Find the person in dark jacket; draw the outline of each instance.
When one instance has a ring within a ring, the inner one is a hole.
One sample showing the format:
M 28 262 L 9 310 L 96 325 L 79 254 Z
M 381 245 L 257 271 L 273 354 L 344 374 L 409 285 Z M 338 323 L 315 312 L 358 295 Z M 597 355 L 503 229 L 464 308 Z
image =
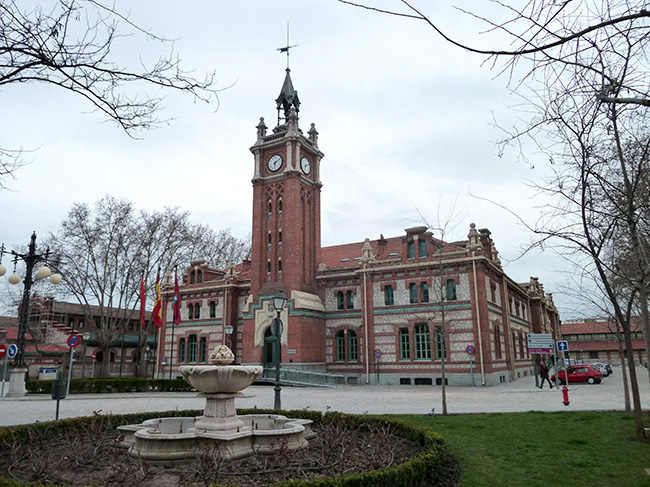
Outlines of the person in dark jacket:
M 545 363 L 543 361 L 540 366 L 540 369 L 541 383 L 539 387 L 541 390 L 543 387 L 545 379 L 548 382 L 551 390 L 553 387 L 553 385 L 549 378 L 549 370 Z

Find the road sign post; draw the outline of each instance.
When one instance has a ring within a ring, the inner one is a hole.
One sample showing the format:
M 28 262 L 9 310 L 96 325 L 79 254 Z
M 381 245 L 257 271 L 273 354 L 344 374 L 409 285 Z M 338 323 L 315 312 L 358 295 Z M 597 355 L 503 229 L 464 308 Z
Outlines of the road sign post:
M 2 381 L 2 387 L 0 393 L 0 397 L 4 397 L 4 390 L 6 377 L 7 367 L 8 356 L 6 355 L 7 349 L 6 345 L 2 344 L 0 346 L 0 357 L 4 357 L 4 363 Z
M 470 360 L 470 376 L 472 387 L 475 387 L 474 380 L 473 365 L 474 347 L 470 345 L 466 347 L 466 352 L 469 356 Z

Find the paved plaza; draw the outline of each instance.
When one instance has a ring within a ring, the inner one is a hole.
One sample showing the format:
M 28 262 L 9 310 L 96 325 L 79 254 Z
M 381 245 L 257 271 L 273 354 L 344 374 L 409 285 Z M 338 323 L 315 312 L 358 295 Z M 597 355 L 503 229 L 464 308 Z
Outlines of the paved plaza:
M 556 388 L 549 390 L 547 385 L 543 391 L 535 387 L 534 378 L 527 378 L 493 387 L 447 387 L 447 401 L 449 414 L 493 412 L 581 410 L 624 410 L 622 371 L 619 367 L 599 385 L 577 384 L 570 386 L 570 406 L 564 406 L 561 392 Z M 391 413 L 425 414 L 435 408 L 435 414 L 442 413 L 441 386 L 370 386 L 359 385 L 330 389 L 307 387 L 282 387 L 282 409 L 307 409 L 323 411 L 330 410 L 352 413 L 386 414 Z M 151 411 L 203 409 L 206 400 L 193 393 L 147 393 L 71 395 L 60 401 L 60 418 L 65 418 L 91 415 L 95 412 L 118 414 Z M 0 426 L 4 426 L 54 420 L 57 402 L 44 394 L 20 398 L 0 398 Z M 268 409 L 273 407 L 274 391 L 272 386 L 251 386 L 235 401 L 238 408 L 263 408 Z M 650 391 L 647 369 L 638 366 L 637 371 L 642 403 L 645 409 L 650 408 Z

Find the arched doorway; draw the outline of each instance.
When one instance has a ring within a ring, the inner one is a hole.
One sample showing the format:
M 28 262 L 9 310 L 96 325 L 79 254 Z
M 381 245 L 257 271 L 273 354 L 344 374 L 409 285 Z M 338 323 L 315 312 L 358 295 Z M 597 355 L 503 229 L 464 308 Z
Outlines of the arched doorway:
M 274 363 L 275 353 L 275 346 L 276 338 L 273 336 L 270 325 L 266 330 L 264 336 L 263 364 L 264 368 L 269 368 L 273 367 Z

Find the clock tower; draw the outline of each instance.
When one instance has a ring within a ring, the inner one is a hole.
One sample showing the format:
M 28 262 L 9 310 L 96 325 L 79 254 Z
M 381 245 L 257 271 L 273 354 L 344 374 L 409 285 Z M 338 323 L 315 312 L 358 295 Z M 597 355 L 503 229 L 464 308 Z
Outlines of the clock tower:
M 318 134 L 313 123 L 306 135 L 299 126 L 300 102 L 287 67 L 283 86 L 276 102 L 278 112 L 277 125 L 270 132 L 262 117 L 257 127 L 257 140 L 250 149 L 254 156 L 251 270 L 250 269 L 251 289 L 244 311 L 243 350 L 243 363 L 269 363 L 268 342 L 270 338 L 270 324 L 276 313 L 268 311 L 271 298 L 282 290 L 289 301 L 282 317 L 284 328 L 281 342 L 283 347 L 281 361 L 324 368 L 325 358 L 324 342 L 325 330 L 322 301 L 319 296 L 316 274 L 321 258 L 320 197 L 320 164 L 323 154 L 318 147 Z
M 321 184 L 319 174 L 320 164 L 323 154 L 318 148 L 317 141 L 318 134 L 313 123 L 306 136 L 300 128 L 298 115 L 300 103 L 288 67 L 280 95 L 276 100 L 278 115 L 278 124 L 269 135 L 263 117 L 257 127 L 257 140 L 250 150 L 254 154 L 255 166 L 253 180 L 253 207 L 251 289 L 253 295 L 269 295 L 284 290 L 287 295 L 293 290 L 316 293 L 316 272 L 320 259 L 320 192 Z

